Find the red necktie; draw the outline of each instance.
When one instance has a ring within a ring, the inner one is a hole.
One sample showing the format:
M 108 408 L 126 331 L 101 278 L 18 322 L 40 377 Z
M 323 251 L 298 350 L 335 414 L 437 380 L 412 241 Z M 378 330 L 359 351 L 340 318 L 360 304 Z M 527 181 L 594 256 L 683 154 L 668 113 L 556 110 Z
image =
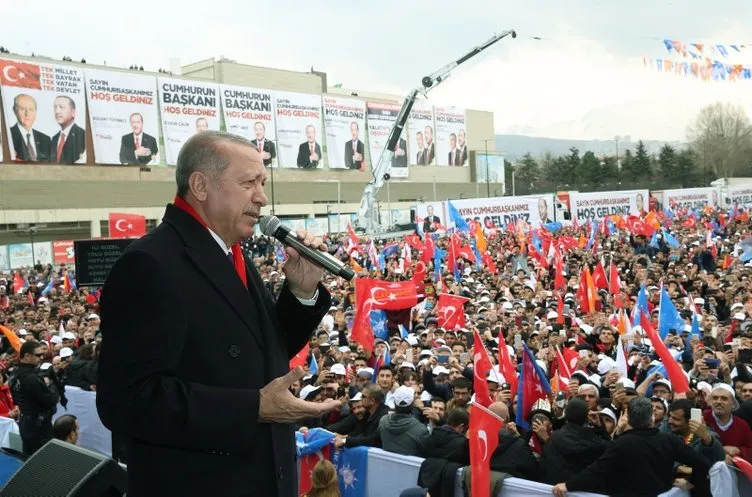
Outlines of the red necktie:
M 262 143 L 260 140 L 258 143 L 258 150 L 261 154 L 262 150 Z
M 231 248 L 235 269 L 243 284 L 247 288 L 248 288 L 245 261 L 240 243 L 234 243 Z M 204 221 L 187 201 L 180 197 L 175 197 L 174 206 L 188 213 L 205 228 L 208 230 L 208 228 Z
M 138 149 L 140 148 L 140 140 L 138 136 L 135 139 L 135 148 Z
M 309 144 L 310 154 L 313 155 L 314 151 L 314 146 L 311 142 L 311 144 Z
M 66 138 L 65 134 L 61 132 L 58 143 L 56 151 L 56 161 L 60 163 L 61 156 L 65 142 Z

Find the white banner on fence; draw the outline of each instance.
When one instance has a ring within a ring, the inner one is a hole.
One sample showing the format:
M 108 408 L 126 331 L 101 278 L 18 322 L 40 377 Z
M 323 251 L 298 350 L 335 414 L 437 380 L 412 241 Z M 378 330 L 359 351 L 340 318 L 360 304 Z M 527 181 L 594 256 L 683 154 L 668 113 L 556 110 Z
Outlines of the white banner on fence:
M 426 202 L 417 204 L 415 208 L 415 214 L 416 230 L 426 233 L 430 233 L 442 230 L 446 230 L 446 220 L 444 206 L 444 202 Z
M 466 138 L 466 121 L 465 110 L 451 107 L 442 108 L 437 106 L 435 110 L 436 132 L 436 156 L 437 164 L 441 166 L 468 166 L 468 153 Z
M 727 188 L 727 192 L 725 209 L 731 209 L 735 207 L 742 207 L 748 210 L 752 207 L 752 185 L 743 185 L 739 186 L 731 186 Z
M 15 269 L 34 265 L 36 261 L 33 260 L 32 243 L 21 243 L 19 244 L 12 244 L 8 246 L 9 259 L 11 268 Z
M 274 97 L 273 93 L 269 90 L 220 84 L 220 92 L 226 131 L 233 134 L 247 138 L 257 149 L 262 156 L 265 167 L 277 167 L 277 154 Z
M 434 110 L 432 106 L 423 102 L 416 102 L 413 106 L 409 115 L 407 123 L 408 140 L 409 164 L 414 165 L 436 165 L 436 155 L 435 145 L 433 141 L 435 135 L 434 114 Z
M 321 96 L 311 94 L 288 92 L 275 92 L 276 102 L 276 119 L 277 141 L 280 165 L 287 168 L 317 169 L 323 167 L 324 158 L 322 154 L 321 140 L 323 136 L 322 119 Z
M 142 165 L 159 164 L 159 125 L 156 78 L 152 77 L 127 73 L 93 70 L 86 70 L 86 86 L 89 108 L 89 117 L 96 160 L 98 164 Z
M 599 220 L 611 215 L 644 215 L 647 211 L 649 198 L 647 189 L 627 191 L 596 192 L 584 193 L 571 193 L 570 202 L 572 219 L 580 222 Z
M 365 101 L 326 95 L 322 98 L 324 102 L 324 120 L 326 133 L 327 155 L 329 168 L 343 169 L 366 170 L 366 157 L 364 140 L 365 134 Z
M 693 209 L 704 209 L 707 205 L 719 206 L 719 193 L 717 188 L 710 187 L 704 188 L 694 188 L 670 190 L 664 190 L 662 201 L 664 208 L 672 208 L 675 206 Z
M 541 225 L 553 221 L 554 211 L 554 203 L 553 194 L 518 197 L 500 197 L 452 200 L 451 203 L 465 221 L 473 221 L 480 222 L 485 229 L 502 228 L 506 227 L 509 223 L 516 224 L 521 221 L 526 223 L 533 228 L 537 228 Z M 447 219 L 447 228 L 456 228 L 455 223 Z
M 159 98 L 167 164 L 176 165 L 178 155 L 184 143 L 193 135 L 209 130 L 220 130 L 219 85 L 212 83 L 207 83 L 166 78 L 158 78 Z

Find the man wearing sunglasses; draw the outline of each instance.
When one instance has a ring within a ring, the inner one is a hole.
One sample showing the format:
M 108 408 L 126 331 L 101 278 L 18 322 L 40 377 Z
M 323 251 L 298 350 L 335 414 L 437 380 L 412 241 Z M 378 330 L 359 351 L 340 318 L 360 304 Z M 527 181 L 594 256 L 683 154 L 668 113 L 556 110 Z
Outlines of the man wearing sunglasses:
M 59 400 L 58 392 L 50 385 L 50 378 L 40 376 L 39 366 L 44 357 L 44 351 L 42 345 L 35 341 L 30 340 L 23 343 L 20 349 L 20 363 L 14 372 L 11 382 L 11 391 L 15 404 L 20 407 L 19 429 L 23 444 L 23 451 L 25 455 L 30 456 L 48 441 L 53 438 L 52 418 Z

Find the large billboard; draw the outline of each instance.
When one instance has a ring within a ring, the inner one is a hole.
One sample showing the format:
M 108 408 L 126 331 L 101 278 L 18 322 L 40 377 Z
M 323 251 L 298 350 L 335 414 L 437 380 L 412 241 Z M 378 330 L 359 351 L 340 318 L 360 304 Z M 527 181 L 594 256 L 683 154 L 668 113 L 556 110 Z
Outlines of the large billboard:
M 402 106 L 397 104 L 378 102 L 367 102 L 367 107 L 369 150 L 372 167 L 376 167 L 382 153 L 386 147 L 388 138 Z M 399 139 L 390 164 L 386 172 L 396 178 L 408 178 L 408 168 L 407 145 L 403 132 Z
M 426 202 L 417 204 L 415 208 L 415 216 L 416 228 L 419 232 L 426 233 L 432 233 L 438 231 L 442 231 L 446 230 L 446 217 L 444 207 L 444 202 Z
M 409 164 L 422 166 L 436 164 L 435 149 L 435 145 L 433 141 L 435 127 L 434 124 L 434 108 L 429 104 L 419 101 L 414 104 L 408 117 L 407 126 L 409 158 Z M 429 146 L 428 139 L 432 140 Z
M 103 164 L 136 165 L 142 166 L 160 164 L 159 145 L 160 137 L 156 81 L 154 77 L 127 73 L 92 70 L 87 70 L 85 74 L 87 95 L 89 108 L 89 122 L 91 127 L 96 163 Z
M 581 224 L 582 222 L 600 220 L 611 215 L 644 215 L 649 209 L 649 201 L 648 190 L 634 190 L 630 191 L 592 192 L 589 193 L 572 192 L 570 196 L 570 204 L 572 220 L 576 220 Z
M 247 138 L 261 155 L 265 166 L 270 167 L 277 167 L 277 156 L 274 95 L 268 90 L 220 84 L 220 92 L 226 132 Z
M 309 94 L 289 92 L 275 92 L 276 102 L 276 118 L 277 140 L 280 166 L 287 168 L 316 169 L 323 169 L 324 161 L 322 143 L 323 138 L 321 96 Z
M 186 141 L 194 135 L 209 130 L 216 131 L 220 129 L 220 109 L 219 88 L 217 84 L 158 77 L 159 99 L 167 164 L 176 165 L 179 152 Z
M 327 95 L 323 97 L 324 103 L 324 120 L 326 133 L 327 155 L 329 168 L 366 171 L 366 154 L 364 141 L 365 137 L 365 103 L 361 100 L 351 99 Z
M 727 189 L 726 203 L 725 208 L 728 209 L 743 207 L 746 211 L 752 208 L 752 185 L 741 185 L 739 186 L 729 186 Z
M 465 167 L 468 165 L 469 153 L 466 140 L 466 121 L 465 110 L 451 107 L 435 107 L 436 134 L 436 163 L 440 166 L 446 166 Z
M 82 164 L 86 162 L 86 105 L 83 70 L 76 67 L 51 64 L 0 59 L 0 79 L 7 132 L 9 139 L 10 160 L 14 161 L 65 164 Z

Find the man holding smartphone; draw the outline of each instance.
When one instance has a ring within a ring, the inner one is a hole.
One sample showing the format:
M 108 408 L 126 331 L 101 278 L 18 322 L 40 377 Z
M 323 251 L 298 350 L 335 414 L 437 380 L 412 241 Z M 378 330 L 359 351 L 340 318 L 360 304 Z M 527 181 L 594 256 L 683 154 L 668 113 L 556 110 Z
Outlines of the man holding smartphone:
M 680 399 L 672 403 L 669 410 L 668 424 L 672 432 L 680 437 L 690 447 L 706 457 L 711 462 L 723 461 L 726 455 L 717 434 L 706 425 L 702 418 L 702 410 L 695 407 L 694 401 L 687 399 Z

